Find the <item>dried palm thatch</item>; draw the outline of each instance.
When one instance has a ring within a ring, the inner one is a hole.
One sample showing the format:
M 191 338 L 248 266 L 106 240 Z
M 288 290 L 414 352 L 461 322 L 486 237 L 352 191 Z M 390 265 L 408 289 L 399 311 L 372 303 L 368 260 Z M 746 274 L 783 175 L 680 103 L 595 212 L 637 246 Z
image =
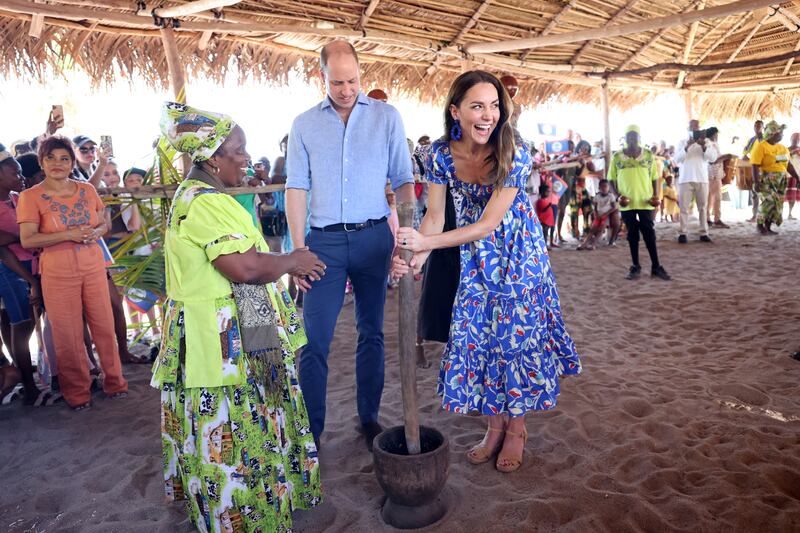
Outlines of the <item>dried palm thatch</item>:
M 800 90 L 800 14 L 794 2 L 773 5 L 757 0 L 669 0 L 657 3 L 629 0 L 343 0 L 220 1 L 226 7 L 187 14 L 177 19 L 159 19 L 169 7 L 192 10 L 199 1 L 131 0 L 5 0 L 0 6 L 0 71 L 43 80 L 48 72 L 80 67 L 97 84 L 117 82 L 120 78 L 143 79 L 153 86 L 167 86 L 169 74 L 159 27 L 174 25 L 177 51 L 189 76 L 206 76 L 221 83 L 230 72 L 240 79 L 282 85 L 295 68 L 310 81 L 316 80 L 318 50 L 333 38 L 348 38 L 358 50 L 364 67 L 364 85 L 382 87 L 392 95 L 403 95 L 429 102 L 441 102 L 454 77 L 466 68 L 482 68 L 498 73 L 512 73 L 519 79 L 521 103 L 535 104 L 555 99 L 573 102 L 599 102 L 601 84 L 608 83 L 611 106 L 624 109 L 647 100 L 663 90 L 691 93 L 697 109 L 705 118 L 755 117 L 790 111 Z M 478 49 L 497 42 L 512 41 L 496 52 Z M 773 58 L 793 52 L 797 53 L 778 62 Z

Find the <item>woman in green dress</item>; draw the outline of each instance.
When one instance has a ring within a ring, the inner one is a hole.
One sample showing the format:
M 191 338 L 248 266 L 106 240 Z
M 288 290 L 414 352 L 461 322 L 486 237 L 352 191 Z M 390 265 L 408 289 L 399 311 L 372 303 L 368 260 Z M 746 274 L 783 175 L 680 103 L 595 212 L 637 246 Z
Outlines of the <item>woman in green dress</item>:
M 272 254 L 248 213 L 223 188 L 240 184 L 248 158 L 244 132 L 229 117 L 194 109 L 182 104 L 167 103 L 161 121 L 162 132 L 177 150 L 191 156 L 193 166 L 175 193 L 168 220 L 164 244 L 167 298 L 164 308 L 164 330 L 160 353 L 154 366 L 151 385 L 161 390 L 161 420 L 165 485 L 168 498 L 186 500 L 189 516 L 199 531 L 220 532 L 291 531 L 293 509 L 307 509 L 321 502 L 319 462 L 295 368 L 294 353 L 307 341 L 293 303 L 278 278 L 286 273 L 320 279 L 326 266 L 306 248 L 287 254 Z

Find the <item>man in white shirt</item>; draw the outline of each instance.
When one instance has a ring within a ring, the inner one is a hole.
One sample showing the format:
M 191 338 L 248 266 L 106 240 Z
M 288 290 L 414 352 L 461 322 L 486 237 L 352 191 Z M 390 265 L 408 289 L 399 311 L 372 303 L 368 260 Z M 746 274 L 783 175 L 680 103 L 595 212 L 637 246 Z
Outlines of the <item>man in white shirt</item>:
M 705 137 L 705 132 L 699 129 L 699 121 L 692 119 L 689 124 L 690 136 L 679 143 L 675 159 L 680 166 L 678 185 L 680 212 L 680 225 L 678 242 L 683 244 L 687 243 L 687 231 L 692 197 L 696 202 L 698 210 L 700 230 L 700 241 L 708 243 L 712 242 L 708 234 L 708 201 L 709 181 L 708 176 L 709 164 L 715 161 L 719 157 L 718 150 Z

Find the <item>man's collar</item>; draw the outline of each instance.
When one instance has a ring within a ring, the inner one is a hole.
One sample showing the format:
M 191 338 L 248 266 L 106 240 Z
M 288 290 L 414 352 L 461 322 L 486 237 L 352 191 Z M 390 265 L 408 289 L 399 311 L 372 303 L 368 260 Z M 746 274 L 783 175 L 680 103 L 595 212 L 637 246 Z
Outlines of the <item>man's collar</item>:
M 370 99 L 360 90 L 356 101 L 357 104 L 361 104 L 370 105 Z M 320 109 L 332 108 L 333 104 L 329 96 L 327 94 L 322 102 L 321 101 Z

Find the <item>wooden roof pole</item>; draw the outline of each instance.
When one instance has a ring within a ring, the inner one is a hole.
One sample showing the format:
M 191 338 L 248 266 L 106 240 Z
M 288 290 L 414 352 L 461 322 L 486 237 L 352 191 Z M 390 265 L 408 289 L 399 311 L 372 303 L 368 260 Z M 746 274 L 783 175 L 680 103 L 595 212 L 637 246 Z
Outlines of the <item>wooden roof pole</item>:
M 542 36 L 547 35 L 555 28 L 560 21 L 562 17 L 574 8 L 578 0 L 570 0 L 569 3 L 565 4 L 560 11 L 556 15 L 538 35 Z M 526 49 L 520 57 L 520 61 L 524 61 L 531 51 Z M 535 32 L 531 32 L 529 37 L 533 37 L 537 35 Z
M 796 31 L 800 31 L 800 18 L 791 11 L 784 7 L 780 6 L 776 8 L 774 15 L 789 31 L 795 32 Z
M 464 47 L 468 53 L 478 53 L 499 52 L 566 44 L 595 39 L 602 39 L 645 32 L 668 27 L 689 24 L 697 20 L 712 19 L 761 8 L 774 4 L 777 0 L 739 0 L 728 4 L 661 17 L 615 26 L 523 39 L 519 39 L 486 43 L 473 43 Z
M 607 22 L 603 27 L 607 27 L 611 26 L 629 13 L 632 9 L 638 0 L 629 0 L 626 5 L 617 11 Z M 579 61 L 586 50 L 595 42 L 591 40 L 585 42 L 573 56 L 570 61 L 570 64 L 574 65 Z
M 603 148 L 605 164 L 604 168 L 607 176 L 607 173 L 610 167 L 611 151 L 610 121 L 609 106 L 608 84 L 607 80 L 603 80 L 601 87 L 601 108 L 603 117 L 604 135 L 604 144 Z
M 787 76 L 794 62 L 795 58 L 790 58 L 787 62 L 786 66 L 785 66 L 782 74 L 783 76 Z M 800 51 L 800 39 L 799 39 L 794 49 L 794 51 Z
M 356 30 L 360 30 L 364 29 L 367 23 L 379 4 L 380 0 L 370 0 L 369 4 L 365 10 L 356 26 Z
M 616 70 L 623 70 L 629 66 L 636 58 L 661 38 L 669 30 L 668 26 L 660 30 L 655 34 L 644 44 L 640 47 L 616 68 Z M 703 0 L 692 0 L 688 6 L 684 9 L 691 10 L 697 6 Z
M 779 7 L 775 15 L 784 25 L 789 30 L 795 32 L 795 31 L 800 32 L 800 18 L 792 12 L 783 7 Z M 784 68 L 782 75 L 787 77 L 795 60 L 795 58 L 790 58 Z M 800 41 L 799 39 L 793 51 L 800 51 Z
M 694 65 L 699 65 L 720 46 L 724 43 L 737 31 L 749 21 L 751 14 L 749 13 L 742 17 L 721 36 L 704 52 L 694 61 Z M 687 74 L 687 79 L 691 77 Z
M 730 55 L 725 62 L 729 63 L 733 61 L 754 36 L 765 22 L 770 18 L 771 14 L 767 13 L 753 28 L 745 38 Z M 719 70 L 709 81 L 708 83 L 713 83 L 723 72 L 723 70 Z
M 214 9 L 218 9 L 239 3 L 242 0 L 196 0 L 193 2 L 187 3 L 177 6 L 162 8 L 157 8 L 152 12 L 157 16 L 163 18 L 175 18 L 192 15 L 197 13 Z
M 694 115 L 693 102 L 693 96 L 691 92 L 687 90 L 684 94 L 684 100 L 686 116 L 686 121 L 687 123 L 691 120 L 695 119 Z
M 468 32 L 471 29 L 475 26 L 482 15 L 491 4 L 493 0 L 483 0 L 480 6 L 476 10 L 464 26 L 454 38 L 450 41 L 449 45 L 452 46 L 458 44 Z M 426 70 L 424 78 L 425 77 L 429 76 L 434 72 L 441 62 L 442 58 L 441 54 L 437 53 L 435 59 Z M 462 63 L 462 70 L 464 67 L 464 63 Z
M 163 44 L 169 72 L 170 83 L 172 88 L 175 102 L 186 104 L 187 101 L 186 96 L 186 80 L 177 45 L 175 40 L 174 31 L 171 25 L 160 29 L 161 39 Z M 180 159 L 179 170 L 184 175 L 188 172 L 191 167 L 191 162 L 188 155 L 184 154 Z
M 699 57 L 695 62 L 697 64 L 701 63 L 704 59 L 710 55 L 732 35 L 748 22 L 751 15 L 748 13 L 741 18 L 737 23 L 732 26 L 705 51 Z
M 692 49 L 700 21 L 696 21 L 691 24 L 682 55 L 682 62 L 687 64 L 689 56 Z M 686 72 L 682 70 L 677 75 L 676 87 L 680 89 L 683 85 L 685 78 Z M 703 9 L 705 5 L 705 0 L 701 0 L 698 9 Z
M 587 76 L 594 77 L 602 77 L 608 79 L 620 77 L 627 77 L 668 70 L 678 70 L 690 72 L 702 72 L 706 71 L 738 69 L 765 65 L 785 61 L 794 58 L 800 57 L 800 49 L 775 56 L 756 59 L 722 63 L 710 64 L 662 63 L 642 68 L 599 74 L 587 73 Z

